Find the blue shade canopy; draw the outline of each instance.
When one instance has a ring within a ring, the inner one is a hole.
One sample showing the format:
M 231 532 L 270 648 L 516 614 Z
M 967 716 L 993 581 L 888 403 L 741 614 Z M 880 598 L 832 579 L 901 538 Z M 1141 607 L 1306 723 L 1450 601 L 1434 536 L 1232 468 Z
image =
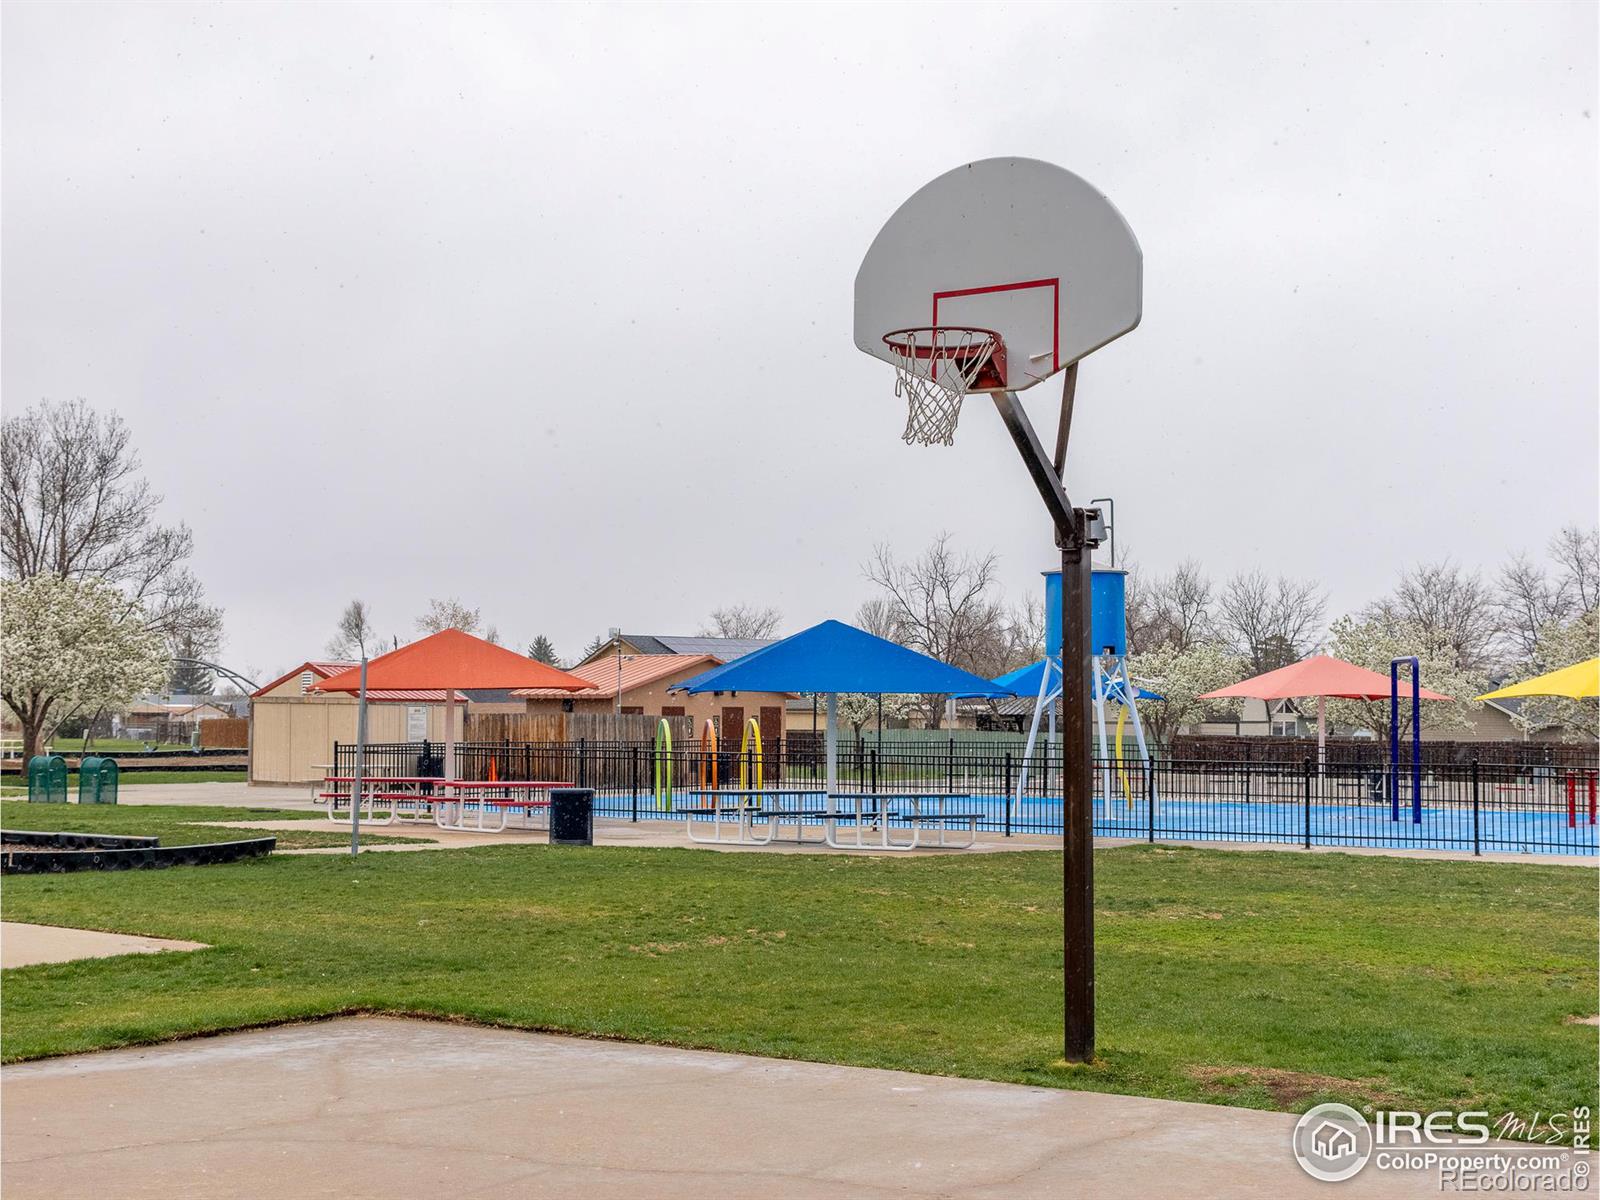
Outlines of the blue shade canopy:
M 846 624 L 831 619 L 673 686 L 672 691 L 701 692 L 766 691 L 826 693 L 955 694 L 966 696 L 1011 697 L 1012 690 Z
M 1010 693 L 1018 696 L 1037 697 L 1041 686 L 1041 677 L 1046 669 L 1047 659 L 1039 661 L 996 678 L 993 682 L 997 685 L 1009 689 Z M 1116 702 L 1122 702 L 1122 683 L 1115 680 L 1107 691 L 1107 698 Z M 1138 688 L 1136 700 L 1164 700 L 1162 696 L 1142 688 Z M 1051 686 L 1059 686 L 1059 668 L 1050 662 Z

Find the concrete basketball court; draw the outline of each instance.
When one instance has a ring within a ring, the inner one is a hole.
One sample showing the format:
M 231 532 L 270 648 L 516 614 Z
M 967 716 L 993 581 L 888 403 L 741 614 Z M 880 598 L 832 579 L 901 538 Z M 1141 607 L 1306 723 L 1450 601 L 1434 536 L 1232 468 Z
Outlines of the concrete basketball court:
M 309 1200 L 318 1197 L 637 1197 L 655 1199 L 765 1196 L 814 1200 L 899 1196 L 1007 1198 L 1202 1196 L 1326 1197 L 1331 1191 L 1302 1173 L 1289 1151 L 1293 1115 L 387 1018 L 347 1018 L 12 1066 L 3 1071 L 4 1161 L 0 1179 L 7 1200 L 93 1196 Z M 1434 1194 L 1438 1183 L 1422 1175 L 1370 1168 L 1334 1190 L 1351 1199 Z

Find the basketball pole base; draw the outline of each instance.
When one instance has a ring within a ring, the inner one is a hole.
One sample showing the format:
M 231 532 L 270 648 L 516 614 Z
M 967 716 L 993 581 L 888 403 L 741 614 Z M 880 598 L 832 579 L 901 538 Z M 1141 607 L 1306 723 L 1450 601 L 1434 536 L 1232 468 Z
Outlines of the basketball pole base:
M 1089 1063 L 1094 1058 L 1094 993 L 1091 699 L 1091 564 L 1099 513 L 1073 507 L 1061 481 L 1076 380 L 1075 364 L 1064 392 L 1057 448 L 1062 461 L 1054 461 L 1047 454 L 1014 392 L 995 392 L 992 398 L 1051 516 L 1062 556 L 1063 872 L 1063 938 L 1064 1060 L 1069 1063 Z

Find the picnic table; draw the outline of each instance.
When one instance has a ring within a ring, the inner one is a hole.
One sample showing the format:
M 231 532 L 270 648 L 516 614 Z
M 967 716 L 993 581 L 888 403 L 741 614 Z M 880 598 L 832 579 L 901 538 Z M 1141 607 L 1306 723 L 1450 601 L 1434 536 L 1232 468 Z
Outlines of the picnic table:
M 839 849 L 913 850 L 922 846 L 924 829 L 932 826 L 938 833 L 937 847 L 966 848 L 976 843 L 976 822 L 984 815 L 971 807 L 973 798 L 970 794 L 899 792 L 833 793 L 832 799 L 851 801 L 854 812 L 836 813 L 826 826 L 825 839 L 827 845 Z M 898 841 L 891 836 L 891 820 L 899 820 L 910 824 L 909 839 Z M 946 840 L 950 823 L 967 824 L 967 840 L 956 842 Z M 849 827 L 853 836 L 847 840 L 839 818 L 852 817 L 854 823 Z M 969 807 L 966 811 L 951 811 L 947 804 L 952 801 L 965 801 Z M 910 812 L 890 811 L 890 803 L 909 806 Z M 877 831 L 876 840 L 867 840 L 863 835 L 874 827 Z M 933 811 L 923 812 L 924 801 L 937 802 Z
M 573 786 L 570 782 L 537 780 L 450 780 L 429 776 L 373 778 L 363 775 L 361 798 L 362 820 L 375 825 L 430 821 L 440 829 L 469 832 L 499 832 L 506 829 L 510 812 L 521 811 L 525 828 L 532 828 L 533 814 L 549 810 L 549 790 Z M 327 776 L 318 798 L 327 801 L 329 821 L 348 824 L 353 776 Z M 486 814 L 492 810 L 499 814 L 499 824 L 487 824 Z M 468 809 L 475 811 L 476 822 L 468 824 Z
M 418 822 L 433 819 L 434 789 L 447 782 L 437 777 L 378 776 L 363 774 L 361 797 L 362 820 L 370 824 L 387 825 L 400 821 Z M 354 775 L 327 775 L 316 798 L 327 802 L 327 815 L 330 821 L 343 824 L 350 822 L 351 789 L 356 780 Z M 387 813 L 383 818 L 376 814 L 381 810 Z M 340 816 L 341 806 L 346 815 Z
M 885 792 L 832 793 L 831 802 L 848 801 L 849 808 L 830 803 L 830 798 L 821 788 L 700 789 L 683 793 L 704 803 L 677 809 L 687 817 L 686 828 L 690 840 L 704 844 L 767 845 L 778 839 L 783 824 L 792 822 L 796 844 L 809 841 L 837 849 L 913 850 L 931 844 L 946 848 L 966 848 L 976 843 L 976 823 L 984 815 L 973 808 L 971 794 Z M 891 835 L 891 822 L 900 821 L 909 826 L 908 837 L 896 838 Z M 807 822 L 823 826 L 822 839 L 807 839 L 804 832 Z M 953 841 L 948 837 L 952 826 L 966 825 L 966 840 Z M 697 819 L 710 816 L 711 835 L 696 832 L 708 823 Z M 937 832 L 937 841 L 925 841 L 926 834 Z M 952 809 L 951 802 L 965 802 L 966 807 Z M 792 807 L 783 803 L 786 798 L 795 798 Z M 764 833 L 757 824 L 765 822 Z
M 574 787 L 569 781 L 513 780 L 465 781 L 442 781 L 447 792 L 434 798 L 435 824 L 442 829 L 469 832 L 499 832 L 506 829 L 510 812 L 519 811 L 523 814 L 523 828 L 534 828 L 532 821 L 536 813 L 548 814 L 551 802 L 547 793 L 552 789 Z M 492 826 L 485 824 L 485 814 L 491 810 L 498 812 L 499 824 Z M 466 819 L 469 806 L 476 810 L 476 825 L 469 825 Z
M 348 783 L 352 777 L 331 777 L 331 773 L 336 770 L 336 765 L 332 763 L 310 764 L 314 770 L 322 773 L 322 778 L 311 783 L 310 788 L 310 797 L 313 803 L 321 803 L 328 799 L 325 786 L 334 778 L 342 778 Z M 363 779 L 379 779 L 389 777 L 392 767 L 386 764 L 375 763 L 365 766 Z
M 802 797 L 822 798 L 824 794 L 819 788 L 769 788 L 735 789 L 692 789 L 681 794 L 704 801 L 700 806 L 689 805 L 674 810 L 687 816 L 686 826 L 689 840 L 703 844 L 730 844 L 767 845 L 777 838 L 781 820 L 794 819 L 796 843 L 805 841 L 803 833 L 805 818 L 824 818 L 827 814 L 826 809 L 813 806 L 808 808 L 799 803 Z M 698 817 L 711 816 L 711 836 L 696 833 L 697 825 L 702 829 L 707 822 L 694 820 Z M 768 827 L 764 836 L 756 832 L 756 821 L 765 821 Z M 796 798 L 794 807 L 783 807 L 784 798 Z M 733 837 L 724 836 L 725 825 L 731 822 Z

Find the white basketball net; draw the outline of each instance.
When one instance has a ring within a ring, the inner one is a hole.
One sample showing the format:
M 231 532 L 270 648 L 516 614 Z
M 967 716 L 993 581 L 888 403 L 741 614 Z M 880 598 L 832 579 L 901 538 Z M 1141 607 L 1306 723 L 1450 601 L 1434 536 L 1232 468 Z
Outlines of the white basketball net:
M 894 354 L 896 377 L 895 395 L 908 401 L 908 418 L 902 437 L 907 444 L 952 445 L 963 399 L 977 377 L 993 356 L 998 343 L 997 335 L 988 330 L 954 327 L 928 327 L 902 330 L 886 335 L 884 340 Z

